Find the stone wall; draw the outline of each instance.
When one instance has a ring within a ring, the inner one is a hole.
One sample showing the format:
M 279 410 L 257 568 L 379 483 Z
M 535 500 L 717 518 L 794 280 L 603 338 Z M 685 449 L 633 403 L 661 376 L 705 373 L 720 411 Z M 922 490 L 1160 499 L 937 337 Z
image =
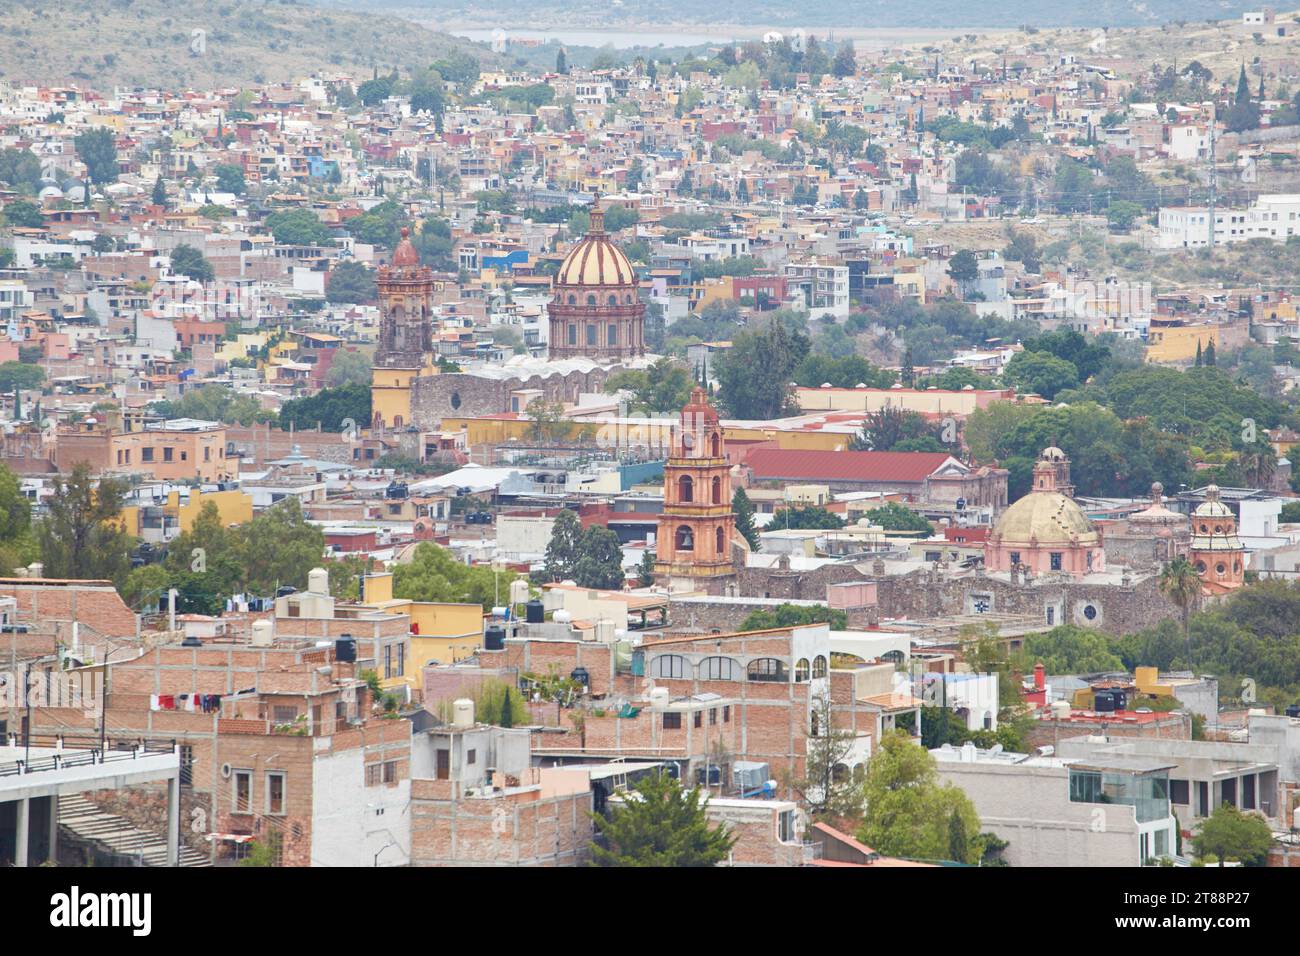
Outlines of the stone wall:
M 421 428 L 434 428 L 445 417 L 474 417 L 510 412 L 510 396 L 512 392 L 527 389 L 540 389 L 548 401 L 575 402 L 579 393 L 600 393 L 610 373 L 620 370 L 620 365 L 546 374 L 522 372 L 517 376 L 505 378 L 491 378 L 470 373 L 446 373 L 416 379 L 411 386 L 411 422 Z

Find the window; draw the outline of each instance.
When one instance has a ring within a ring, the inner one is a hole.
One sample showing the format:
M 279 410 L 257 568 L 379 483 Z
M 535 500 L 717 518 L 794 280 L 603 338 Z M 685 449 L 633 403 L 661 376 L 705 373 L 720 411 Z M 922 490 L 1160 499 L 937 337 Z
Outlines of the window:
M 204 462 L 210 462 L 211 458 L 211 446 L 204 447 Z
M 476 758 L 477 754 L 476 749 L 468 749 L 466 760 L 467 765 L 472 765 L 476 763 Z
M 169 446 L 163 448 L 163 462 L 172 462 L 174 458 L 174 448 Z
M 730 705 L 723 706 L 723 723 L 730 723 Z
M 800 660 L 796 663 L 795 674 L 795 681 L 800 683 L 808 681 L 810 677 L 810 665 L 808 660 L 805 658 Z
M 233 774 L 233 813 L 241 813 L 246 814 L 252 812 L 251 801 L 252 770 L 236 770 Z
M 748 680 L 759 682 L 783 682 L 787 680 L 787 667 L 785 663 L 777 659 L 771 658 L 761 658 L 750 662 L 747 669 Z
M 662 725 L 664 730 L 672 730 L 681 729 L 682 725 L 682 714 L 674 712 L 667 712 L 663 714 L 663 721 Z
M 575 324 L 568 324 L 568 345 L 577 345 L 577 329 Z
M 690 527 L 683 525 L 678 528 L 675 535 L 675 548 L 679 551 L 694 551 L 694 545 L 693 536 Z
M 275 705 L 272 709 L 272 718 L 273 722 L 279 724 L 290 723 L 296 719 L 298 714 L 297 707 L 290 705 Z
M 814 679 L 825 678 L 827 675 L 827 660 L 825 656 L 819 655 L 814 658 L 812 665 L 812 676 Z
M 709 725 L 716 725 L 718 721 L 717 719 L 718 717 L 717 708 L 711 708 L 709 711 Z
M 1019 551 L 1010 552 L 1010 562 L 1012 566 L 1018 566 L 1021 562 L 1021 555 Z
M 192 745 L 180 745 L 180 784 L 184 786 L 193 785 L 193 774 L 194 754 Z M 0 721 L 0 737 L 4 736 L 4 723 Z
M 678 481 L 678 497 L 681 502 L 693 502 L 693 482 L 690 476 L 686 475 L 682 475 Z
M 393 668 L 393 645 L 387 645 L 384 649 L 384 677 L 387 679 L 394 677 Z
M 154 461 L 155 448 L 151 447 L 145 447 L 141 449 L 141 461 L 145 463 L 150 463 Z
M 714 504 L 722 504 L 721 485 L 721 479 L 715 476 L 712 480 L 711 485 L 711 502 Z
M 284 772 L 267 772 L 266 777 L 266 812 L 271 815 L 283 815 L 285 811 L 285 800 L 286 780 Z
M 1060 571 L 1062 568 L 1062 562 L 1063 554 L 1058 552 L 1053 552 L 1049 554 L 1050 569 L 1054 571 Z
M 700 663 L 700 680 L 734 680 L 738 679 L 737 669 L 734 661 L 730 658 L 714 656 L 703 659 Z
M 588 324 L 586 327 L 586 344 L 589 346 L 597 346 L 597 328 L 595 324 Z
M 688 665 L 686 659 L 679 655 L 668 654 L 656 657 L 653 662 L 651 677 L 674 679 L 684 679 L 687 674 Z
M 723 528 L 719 527 L 715 529 L 715 551 L 720 557 L 725 555 L 725 537 Z
M 697 729 L 701 728 L 703 723 L 703 711 L 696 711 L 693 716 L 693 726 Z
M 618 344 L 618 330 L 617 326 L 611 324 L 607 330 L 607 345 L 614 346 Z
M 1190 785 L 1188 780 L 1170 779 L 1170 802 L 1177 805 L 1184 806 L 1188 805 L 1190 801 Z

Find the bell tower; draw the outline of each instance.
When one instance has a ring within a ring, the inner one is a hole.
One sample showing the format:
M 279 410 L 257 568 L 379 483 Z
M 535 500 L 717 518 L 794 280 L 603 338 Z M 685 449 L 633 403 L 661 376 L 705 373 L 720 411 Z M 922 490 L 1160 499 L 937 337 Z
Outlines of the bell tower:
M 404 227 L 401 231 L 402 238 L 394 251 L 391 266 L 380 268 L 376 279 L 381 313 L 380 337 L 374 364 L 381 367 L 418 369 L 424 366 L 432 350 L 432 331 L 431 327 L 434 287 L 432 269 L 420 264 L 419 255 L 409 238 L 409 230 Z
M 655 573 L 685 587 L 720 594 L 725 586 L 724 580 L 735 575 L 731 552 L 735 530 L 735 516 L 732 512 L 730 474 L 722 428 L 704 389 L 696 387 L 672 432 L 670 456 L 665 466 L 665 505 L 658 522 Z

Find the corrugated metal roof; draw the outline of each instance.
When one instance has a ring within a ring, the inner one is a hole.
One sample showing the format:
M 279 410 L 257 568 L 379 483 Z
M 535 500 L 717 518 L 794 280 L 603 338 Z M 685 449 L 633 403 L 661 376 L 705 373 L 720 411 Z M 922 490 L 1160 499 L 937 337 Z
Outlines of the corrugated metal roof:
M 937 470 L 952 457 L 945 453 L 909 452 L 843 452 L 812 450 L 759 449 L 750 453 L 745 462 L 759 479 L 831 480 L 920 482 Z

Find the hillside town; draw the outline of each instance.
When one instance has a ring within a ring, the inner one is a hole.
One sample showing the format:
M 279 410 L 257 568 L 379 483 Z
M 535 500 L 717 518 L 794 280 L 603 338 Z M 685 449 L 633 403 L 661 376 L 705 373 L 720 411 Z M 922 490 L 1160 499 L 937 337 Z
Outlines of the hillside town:
M 410 73 L 322 68 L 295 81 L 201 90 L 0 82 L 0 866 L 129 867 L 761 866 L 766 867 L 1300 867 L 1300 245 L 1300 17 L 1265 9 L 1217 24 L 1231 55 L 1152 62 L 1030 30 L 917 45 L 867 46 L 796 30 L 674 58 L 557 55 L 544 71 L 458 49 Z M 652 840 L 691 817 L 690 842 Z

